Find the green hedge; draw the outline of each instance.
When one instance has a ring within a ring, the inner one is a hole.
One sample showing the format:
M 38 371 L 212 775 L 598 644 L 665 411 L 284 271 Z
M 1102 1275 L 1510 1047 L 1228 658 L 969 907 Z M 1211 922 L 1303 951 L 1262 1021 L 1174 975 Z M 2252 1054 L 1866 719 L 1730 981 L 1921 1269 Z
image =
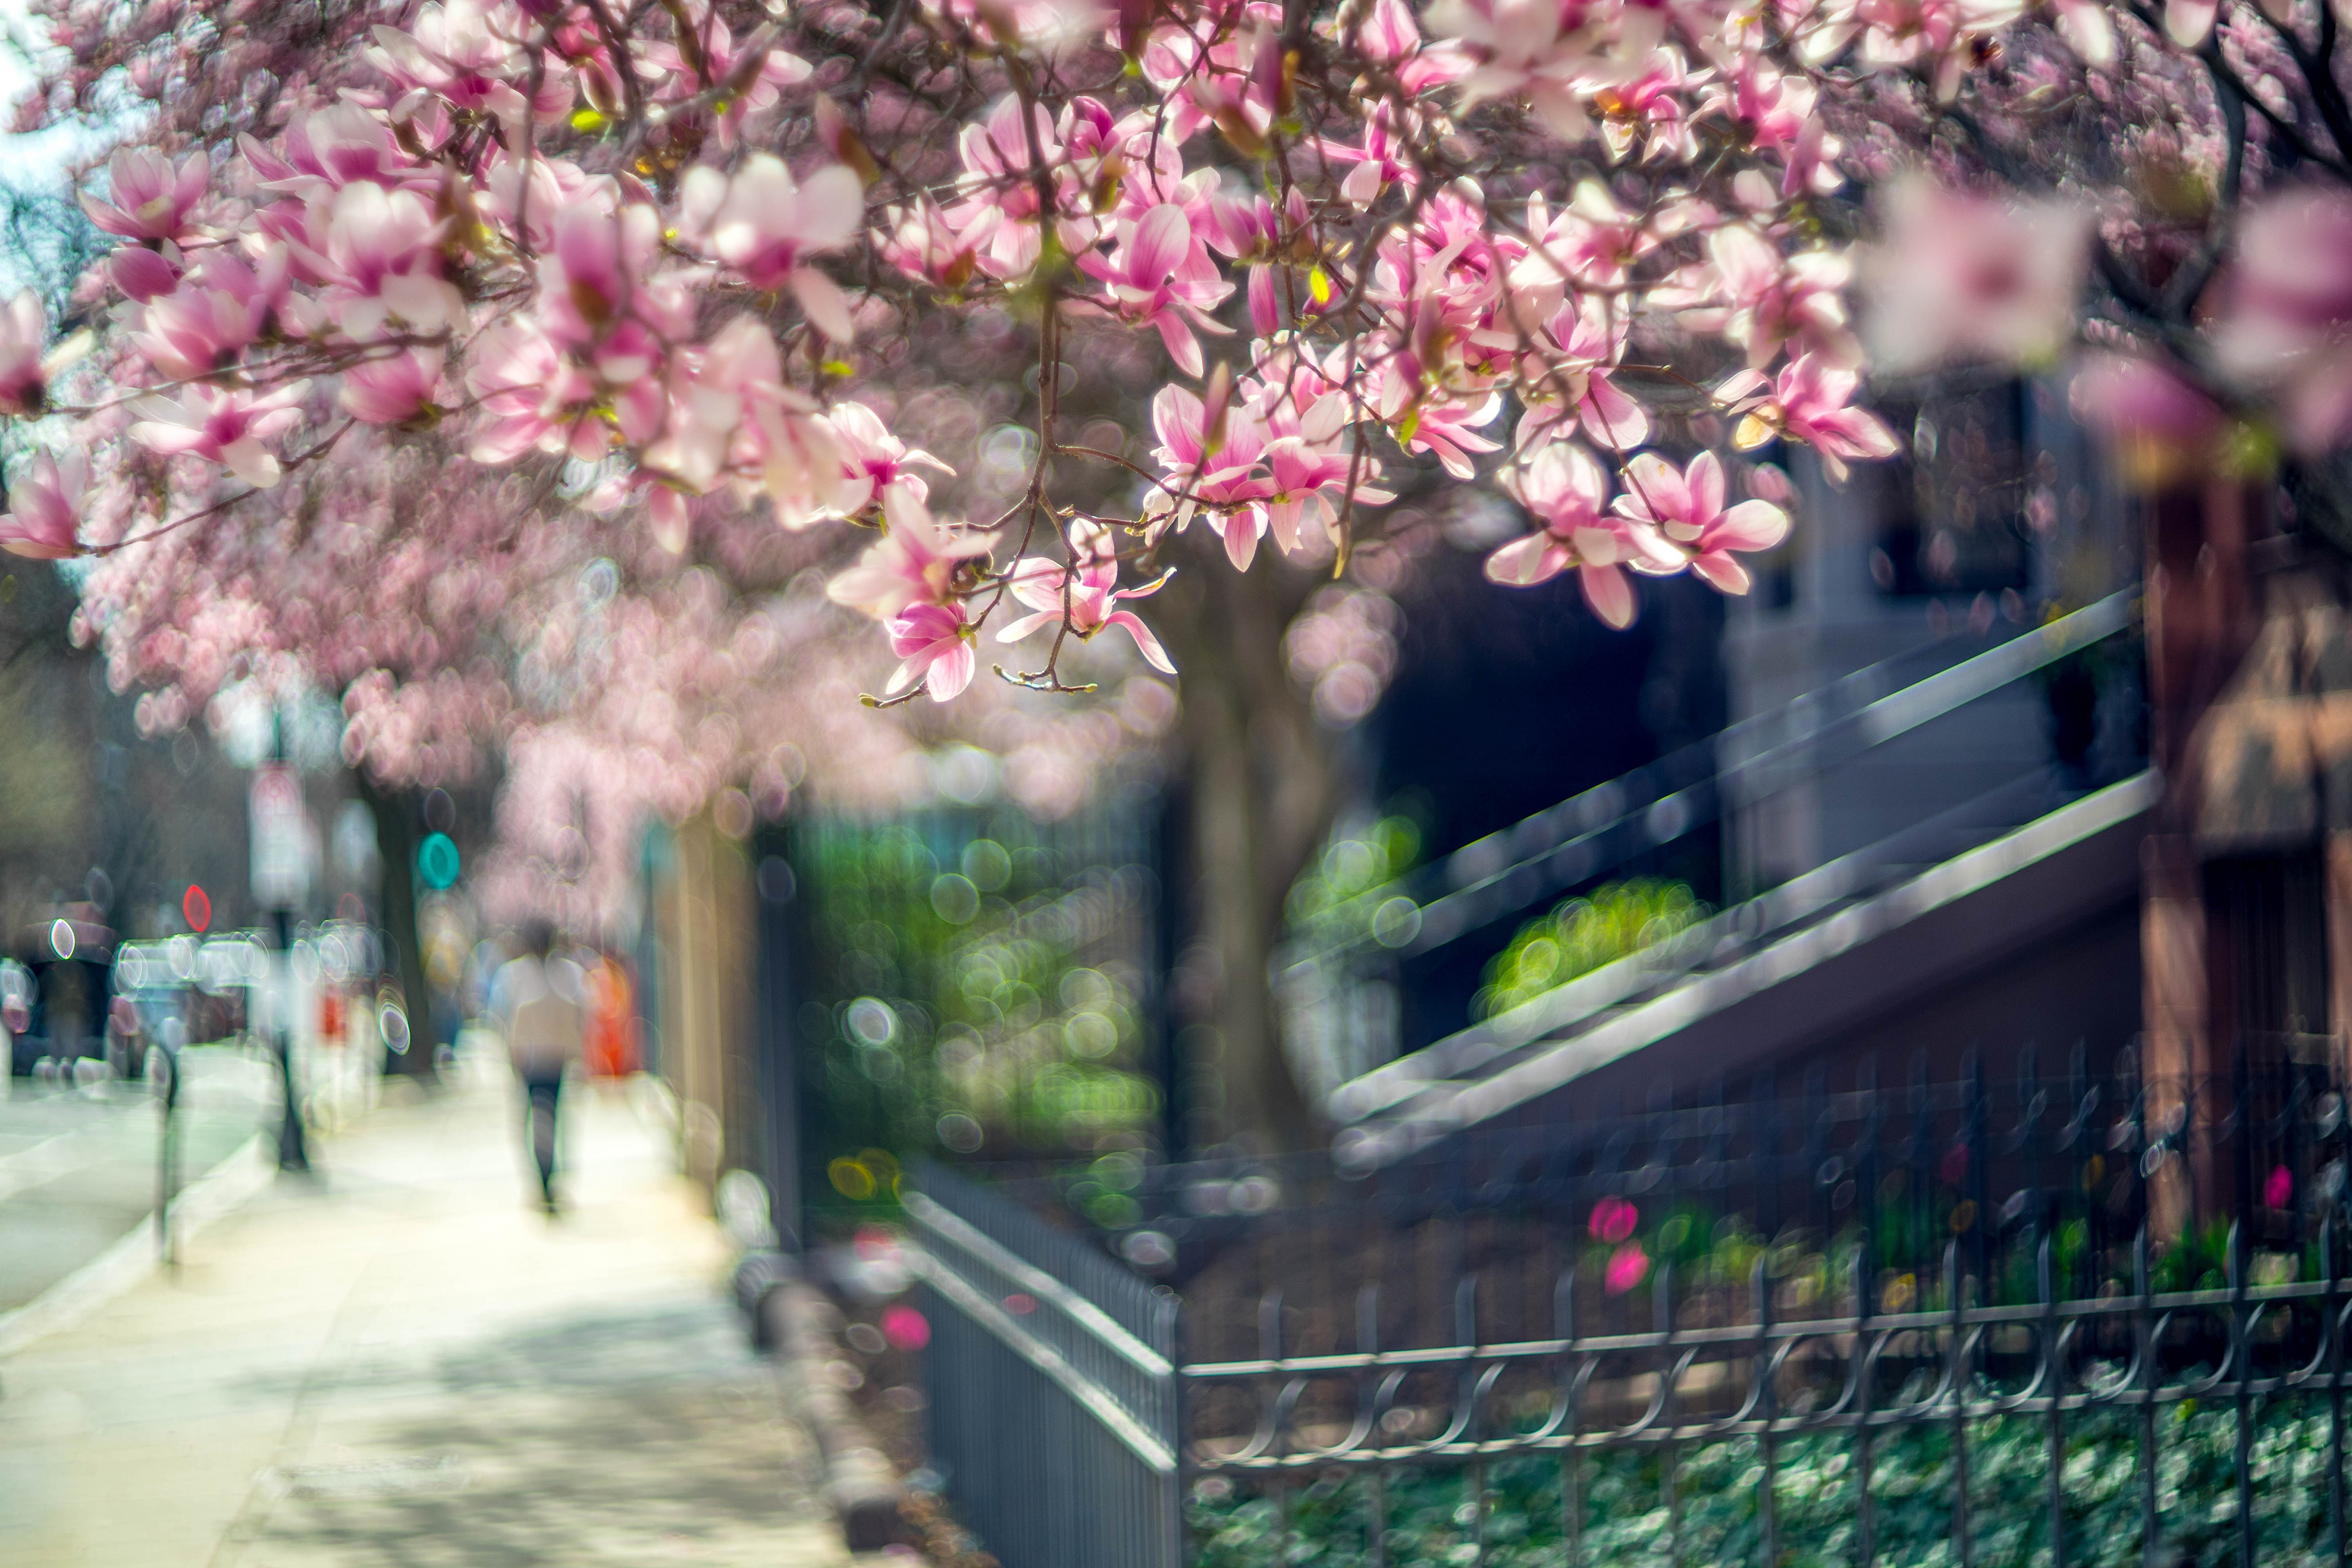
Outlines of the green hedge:
M 1388 1563 L 1468 1568 L 1482 1534 L 1489 1568 L 1561 1568 L 1560 1461 L 1549 1455 L 1497 1458 L 1486 1468 L 1486 1521 L 1480 1531 L 1467 1467 L 1396 1467 L 1378 1479 L 1360 1470 L 1293 1478 L 1286 1496 L 1246 1490 L 1217 1477 L 1197 1484 L 1188 1503 L 1195 1568 L 1355 1568 L 1366 1563 L 1376 1489 L 1384 1488 Z M 1682 1445 L 1673 1465 L 1679 1525 L 1670 1531 L 1662 1451 L 1619 1449 L 1587 1455 L 1582 1463 L 1583 1562 L 1596 1568 L 1760 1563 L 1760 1449 L 1753 1438 Z M 2266 1568 L 2332 1562 L 2327 1478 L 2329 1417 L 2324 1399 L 2257 1402 L 2252 1459 L 2259 1562 Z M 2158 1414 L 2158 1491 L 2165 1537 L 2189 1562 L 2210 1567 L 2236 1561 L 2235 1411 L 2188 1402 Z M 1970 1422 L 1969 1454 L 1973 1563 L 1980 1568 L 2022 1568 L 2047 1563 L 2047 1420 L 2016 1415 Z M 2069 1563 L 2137 1568 L 2143 1561 L 2137 1413 L 2108 1410 L 2069 1419 L 2063 1479 Z M 1952 1434 L 1948 1423 L 1883 1433 L 1873 1443 L 1877 1561 L 1888 1568 L 1935 1568 L 1958 1562 L 1952 1537 Z M 1857 1520 L 1853 1439 L 1841 1435 L 1782 1440 L 1774 1492 L 1780 1568 L 1825 1568 L 1855 1561 Z

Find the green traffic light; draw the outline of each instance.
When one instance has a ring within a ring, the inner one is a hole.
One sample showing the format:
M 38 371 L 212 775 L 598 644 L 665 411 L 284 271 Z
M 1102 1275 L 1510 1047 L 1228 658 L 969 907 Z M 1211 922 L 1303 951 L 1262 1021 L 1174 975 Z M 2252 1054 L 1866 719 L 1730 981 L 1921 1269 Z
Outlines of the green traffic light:
M 460 869 L 459 851 L 452 839 L 446 834 L 436 832 L 428 836 L 420 845 L 417 856 L 418 872 L 427 886 L 436 890 L 446 889 L 457 881 Z

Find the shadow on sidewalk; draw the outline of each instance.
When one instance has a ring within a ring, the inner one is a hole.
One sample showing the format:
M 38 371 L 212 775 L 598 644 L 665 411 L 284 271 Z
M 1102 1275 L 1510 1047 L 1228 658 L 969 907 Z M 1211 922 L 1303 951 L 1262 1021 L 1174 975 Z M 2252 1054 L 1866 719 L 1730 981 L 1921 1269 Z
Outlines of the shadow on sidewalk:
M 311 1395 L 320 1413 L 308 1462 L 266 1474 L 232 1539 L 245 1548 L 229 1560 L 258 1568 L 315 1563 L 437 1565 L 714 1563 L 817 1564 L 841 1561 L 825 1516 L 795 1470 L 801 1440 L 782 1421 L 766 1367 L 750 1357 L 721 1305 L 697 1301 L 675 1309 L 583 1314 L 449 1350 L 419 1366 L 352 1364 Z

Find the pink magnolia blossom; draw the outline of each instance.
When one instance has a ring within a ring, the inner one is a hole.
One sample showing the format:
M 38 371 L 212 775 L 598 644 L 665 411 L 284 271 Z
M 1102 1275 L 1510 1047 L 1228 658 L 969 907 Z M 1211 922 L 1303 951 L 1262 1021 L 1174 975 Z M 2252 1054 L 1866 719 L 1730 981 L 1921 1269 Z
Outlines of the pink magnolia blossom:
M 1599 6 L 1549 0 L 1437 0 L 1424 13 L 1430 32 L 1458 41 L 1475 65 L 1460 81 L 1467 101 L 1504 96 L 1524 96 L 1554 135 L 1571 143 L 1582 140 L 1590 124 L 1586 100 L 1575 89 L 1607 70 L 1602 56 L 1612 46 L 1643 55 L 1658 43 L 1663 33 L 1661 16 L 1646 7 L 1625 6 L 1626 32 L 1611 40 Z
M 1622 286 L 1633 267 L 1656 248 L 1663 237 L 1652 222 L 1640 215 L 1623 211 L 1602 183 L 1589 178 L 1580 183 L 1569 205 L 1542 228 L 1537 250 L 1556 276 L 1564 268 L 1566 279 L 1588 288 L 1607 289 Z M 1544 216 L 1540 207 L 1530 214 L 1530 227 Z
M 559 352 L 554 342 L 533 326 L 507 321 L 485 331 L 467 374 L 467 385 L 478 402 L 479 414 L 469 454 L 477 463 L 503 464 L 532 450 L 593 460 L 608 449 L 614 432 L 593 416 L 594 383 Z
M 362 182 L 348 185 L 310 205 L 305 231 L 289 243 L 296 265 L 310 279 L 327 285 L 323 300 L 340 328 L 353 339 L 373 338 L 396 323 L 429 332 L 463 323 L 463 300 L 442 275 L 441 243 L 447 226 L 418 194 Z
M 847 302 L 837 284 L 820 271 L 801 265 L 804 257 L 838 248 L 858 231 L 864 215 L 864 192 L 857 175 L 845 166 L 832 163 L 798 184 L 782 160 L 762 153 L 751 158 L 730 178 L 705 165 L 689 172 L 682 195 L 682 225 L 690 232 L 707 232 L 712 255 L 752 288 L 764 290 L 790 287 L 815 323 L 836 342 L 847 342 L 854 335 Z
M 1401 86 L 1409 93 L 1420 93 L 1459 79 L 1471 68 L 1471 62 L 1458 48 L 1427 46 L 1418 22 L 1406 0 L 1375 0 L 1364 11 L 1355 40 L 1362 55 L 1395 70 Z
M 835 575 L 826 587 L 831 599 L 887 622 L 912 605 L 950 603 L 968 563 L 985 562 L 996 542 L 996 535 L 952 529 L 935 521 L 921 500 L 899 486 L 884 491 L 885 536 L 866 552 L 856 565 Z
M 1590 454 L 1572 442 L 1559 441 L 1546 447 L 1503 478 L 1504 488 L 1528 510 L 1543 531 L 1507 543 L 1489 554 L 1485 570 L 1489 580 L 1516 586 L 1534 586 L 1576 566 L 1586 602 L 1605 623 L 1620 628 L 1631 624 L 1634 612 L 1633 593 L 1623 567 L 1671 573 L 1684 565 L 1684 556 L 1667 542 L 1654 523 L 1606 511 L 1608 478 Z
M 1046 626 L 1063 624 L 1065 616 L 1071 634 L 1087 640 L 1107 626 L 1117 626 L 1128 633 L 1150 665 L 1171 676 L 1178 673 L 1155 635 L 1133 612 L 1118 607 L 1123 601 L 1148 596 L 1163 584 L 1164 577 L 1138 588 L 1117 588 L 1118 568 L 1115 560 L 1091 559 L 1068 566 L 1034 556 L 1018 563 L 1012 572 L 1012 595 L 1034 613 L 1011 620 L 998 634 L 1003 642 L 1018 641 Z
M 1521 399 L 1526 408 L 1517 429 L 1515 445 L 1522 453 L 1574 434 L 1580 424 L 1595 442 L 1616 451 L 1631 450 L 1649 440 L 1650 426 L 1646 411 L 1617 385 L 1609 369 L 1621 356 L 1629 329 L 1625 318 L 1603 298 L 1590 296 L 1565 304 L 1538 331 L 1537 351 L 1527 355 L 1522 369 Z
M 406 87 L 425 89 L 457 110 L 482 110 L 511 123 L 529 114 L 546 121 L 560 117 L 569 106 L 569 88 L 555 72 L 541 82 L 538 99 L 527 100 L 518 82 L 528 83 L 530 73 L 518 34 L 504 31 L 520 19 L 498 6 L 482 5 L 479 0 L 427 0 L 409 31 L 377 25 L 369 58 L 385 75 Z
M 1857 363 L 1861 352 L 1847 323 L 1843 297 L 1853 269 L 1845 255 L 1816 247 L 1786 257 L 1752 226 L 1727 223 L 1708 236 L 1708 255 L 1727 305 L 1718 329 L 1727 340 L 1746 349 L 1750 365 L 1762 367 L 1793 344 L 1797 353 L 1812 353 L 1836 363 Z
M 683 350 L 674 355 L 665 434 L 644 452 L 646 464 L 699 492 L 729 471 L 769 499 L 778 521 L 794 531 L 843 512 L 845 501 L 864 502 L 845 465 L 839 438 L 808 394 L 785 384 L 777 341 L 758 317 L 734 317 L 705 347 Z M 649 380 L 621 386 L 621 398 L 644 397 L 646 420 L 661 421 L 665 404 L 658 383 Z
M 281 464 L 270 443 L 302 423 L 300 404 L 308 383 L 294 381 L 264 394 L 198 384 L 183 388 L 176 396 L 149 395 L 132 405 L 141 418 L 130 427 L 131 438 L 164 456 L 189 455 L 217 464 L 258 490 L 275 488 L 282 475 Z
M 906 275 L 949 291 L 960 290 L 971 279 L 977 267 L 974 243 L 953 226 L 941 210 L 927 197 L 919 197 L 911 208 L 888 208 L 883 213 L 887 227 L 877 233 L 877 246 L 885 259 Z
M 1381 476 L 1379 460 L 1318 446 L 1295 434 L 1271 440 L 1265 449 L 1273 491 L 1264 501 L 1269 526 L 1277 543 L 1287 552 L 1301 548 L 1301 521 L 1313 521 L 1336 542 L 1342 510 L 1351 499 L 1360 506 L 1383 506 L 1394 500 L 1396 495 L 1371 483 Z
M 177 247 L 167 243 L 161 250 L 134 246 L 119 247 L 108 258 L 106 268 L 108 279 L 131 300 L 142 303 L 169 293 L 177 288 L 181 275 Z
M 1395 113 L 1385 98 L 1376 102 L 1366 119 L 1360 142 L 1327 142 L 1321 151 L 1333 161 L 1355 165 L 1339 188 L 1341 198 L 1360 208 L 1371 207 L 1382 191 L 1393 184 L 1410 192 L 1418 182 L 1418 171 L 1406 158 L 1403 137 L 1396 134 Z
M 903 489 L 918 501 L 928 500 L 929 482 L 918 469 L 928 468 L 944 475 L 954 471 L 929 452 L 906 447 L 870 408 L 857 402 L 843 402 L 831 409 L 825 416 L 840 445 L 846 475 L 840 510 L 853 516 L 894 489 Z
M 1079 259 L 1079 268 L 1105 284 L 1104 308 L 1131 326 L 1154 326 L 1176 365 L 1189 375 L 1200 376 L 1205 366 L 1194 329 L 1222 335 L 1232 331 L 1207 314 L 1232 292 L 1180 205 L 1163 202 L 1137 221 L 1118 224 L 1115 256 L 1108 259 L 1092 252 Z
M 51 368 L 45 361 L 47 330 L 47 314 L 35 292 L 25 289 L 0 310 L 0 413 L 21 416 L 37 416 L 43 411 L 47 381 Z
M 2047 365 L 2069 339 L 2087 266 L 2092 221 L 2089 210 L 2073 203 L 2004 204 L 1946 191 L 1922 178 L 1895 184 L 1886 195 L 1886 246 L 1872 259 L 1870 333 L 1876 364 L 1887 374 L 1909 374 L 1955 356 L 1981 357 L 2004 364 Z
M 85 455 L 74 450 L 59 460 L 45 451 L 35 454 L 9 488 L 9 515 L 0 519 L 0 549 L 19 556 L 45 560 L 65 559 L 79 554 L 78 528 L 89 468 Z
M 1276 487 L 1260 464 L 1265 450 L 1265 430 L 1246 410 L 1233 408 L 1228 392 L 1213 412 L 1207 402 L 1182 387 L 1170 385 L 1154 396 L 1151 414 L 1160 441 L 1153 457 L 1171 477 L 1146 510 L 1157 508 L 1176 513 L 1180 524 L 1198 510 L 1220 536 L 1236 570 L 1247 570 L 1269 521 L 1265 503 Z
M 1689 552 L 1689 567 L 1725 593 L 1745 594 L 1751 583 L 1748 573 L 1732 552 L 1768 550 L 1786 537 L 1790 524 L 1785 510 L 1765 500 L 1748 500 L 1726 510 L 1726 480 L 1720 459 L 1710 450 L 1701 454 L 1681 473 L 1654 453 L 1641 453 L 1627 465 L 1625 489 L 1615 498 L 1614 509 L 1626 517 L 1655 526 L 1672 543 Z
M 167 377 L 181 379 L 212 375 L 234 363 L 240 353 L 262 336 L 274 311 L 286 301 L 289 258 L 283 247 L 269 247 L 257 268 L 227 251 L 208 251 L 172 293 L 149 301 L 140 312 L 131 340 L 152 366 Z
M 346 371 L 338 398 L 342 407 L 363 423 L 383 425 L 404 424 L 437 414 L 436 401 L 443 361 L 443 351 L 433 347 L 408 348 L 390 356 L 364 362 Z
M 1956 94 L 1967 63 L 1967 44 L 2005 26 L 2025 10 L 2023 0 L 1858 0 L 1854 14 L 1863 27 L 1863 60 L 1873 66 L 1926 64 L 1932 67 L 1937 100 L 1948 103 Z M 2168 0 L 2177 6 L 2183 0 Z
M 147 242 L 179 241 L 191 237 L 186 217 L 205 193 L 210 170 L 202 155 L 184 157 L 176 167 L 160 151 L 129 146 L 115 153 L 109 163 L 110 198 L 107 202 L 84 195 L 80 203 L 92 222 L 104 231 L 130 239 Z
M 920 684 L 935 702 L 946 702 L 960 695 L 970 684 L 977 667 L 973 639 L 977 634 L 961 600 L 950 604 L 919 603 L 908 605 L 888 624 L 892 650 L 902 658 L 886 690 L 894 695 Z
M 1049 170 L 1060 161 L 1063 151 L 1048 111 L 1037 105 L 1030 126 L 1024 129 L 1018 98 L 1009 94 L 1000 100 L 985 123 L 964 126 L 957 145 L 967 172 L 959 185 L 965 197 L 943 214 L 944 221 L 977 256 L 979 268 L 995 279 L 1022 278 L 1034 266 L 1041 252 L 1043 211 L 1039 204 L 1029 138 L 1034 133 L 1040 156 Z
M 1303 193 L 1294 186 L 1280 214 L 1264 195 L 1244 202 L 1220 198 L 1213 203 L 1203 237 L 1210 247 L 1248 266 L 1246 296 L 1253 329 L 1262 336 L 1270 336 L 1280 329 L 1285 316 L 1276 292 L 1276 266 L 1296 249 L 1296 238 L 1308 228 L 1311 216 Z M 1309 296 L 1293 301 L 1300 315 L 1315 314 L 1318 308 Z
M 814 71 L 810 63 L 759 37 L 739 43 L 724 22 L 714 16 L 707 3 L 684 6 L 683 15 L 693 28 L 704 73 L 693 70 L 674 40 L 657 40 L 642 45 L 637 55 L 641 68 L 663 83 L 660 97 L 671 100 L 693 98 L 709 83 L 739 83 L 716 120 L 720 147 L 735 147 L 746 119 L 772 108 L 779 101 L 782 89 L 807 81 Z M 754 45 L 763 51 L 755 65 L 750 55 Z
M 1764 382 L 1759 372 L 1740 372 L 1717 389 L 1717 396 L 1744 415 L 1735 438 L 1742 449 L 1753 449 L 1780 434 L 1812 446 L 1832 481 L 1843 481 L 1848 472 L 1846 460 L 1887 458 L 1901 450 L 1894 434 L 1876 416 L 1850 405 L 1861 381 L 1857 372 L 1825 363 L 1817 355 L 1806 354 L 1783 369 L 1768 396 L 1751 396 Z
M 658 361 L 665 341 L 686 338 L 690 331 L 688 300 L 681 286 L 659 272 L 660 216 L 649 205 L 634 203 L 614 213 L 585 205 L 568 208 L 556 219 L 554 253 L 540 261 L 541 311 L 551 335 L 562 345 L 594 350 L 592 358 L 601 374 L 614 382 L 631 381 L 647 374 Z
M 2326 453 L 2352 435 L 2352 199 L 2341 192 L 2305 188 L 2273 195 L 2252 207 L 2240 226 L 2238 258 L 2221 292 L 2223 309 L 2213 333 L 2218 367 L 2241 386 L 2277 401 L 2291 441 L 2305 453 Z
M 1602 113 L 1601 135 L 1612 160 L 1622 162 L 1641 144 L 1645 159 L 1695 157 L 1698 143 L 1685 113 L 1684 95 L 1689 79 L 1682 53 L 1673 47 L 1662 47 L 1652 54 L 1640 74 L 1600 87 L 1594 94 L 1594 107 Z
M 240 149 L 265 190 L 306 198 L 328 196 L 344 185 L 364 181 L 390 188 L 407 187 L 428 193 L 436 182 L 435 174 L 400 147 L 391 126 L 382 115 L 355 103 L 343 101 L 293 120 L 287 128 L 282 154 L 249 133 L 240 138 Z

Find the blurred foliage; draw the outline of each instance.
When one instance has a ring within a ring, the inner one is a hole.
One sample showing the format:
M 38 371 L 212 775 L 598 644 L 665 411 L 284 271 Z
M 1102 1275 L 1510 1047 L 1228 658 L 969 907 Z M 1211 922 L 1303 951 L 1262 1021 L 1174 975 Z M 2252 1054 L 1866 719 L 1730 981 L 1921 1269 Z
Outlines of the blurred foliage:
M 1381 914 L 1391 900 L 1368 900 L 1362 896 L 1402 876 L 1418 863 L 1423 837 L 1418 825 L 1404 815 L 1391 815 L 1373 820 L 1344 821 L 1336 827 L 1326 848 L 1291 889 L 1286 908 L 1290 930 L 1310 951 L 1327 949 L 1375 934 Z
M 942 810 L 883 824 L 814 818 L 796 828 L 791 852 L 800 888 L 807 995 L 801 1008 L 813 1194 L 820 1205 L 859 1207 L 893 1200 L 899 1163 L 920 1155 L 1051 1161 L 1135 1154 L 1155 1137 L 1160 1107 L 1148 990 L 1155 898 L 1139 831 L 1118 821 L 1043 825 L 1013 810 Z
M 1488 1464 L 1482 1510 L 1465 1468 L 1394 1468 L 1381 1477 L 1327 1471 L 1277 1499 L 1213 1478 L 1195 1486 L 1188 1504 L 1194 1568 L 1289 1568 L 1365 1563 L 1376 1506 L 1385 1517 L 1385 1561 L 1398 1568 L 1481 1562 L 1494 1568 L 1549 1568 L 1564 1560 L 1561 1461 L 1553 1456 L 1512 1456 Z M 1759 1510 L 1766 1458 L 1753 1437 L 1658 1448 L 1605 1450 L 1578 1461 L 1582 1562 L 1599 1568 L 1678 1563 L 1752 1563 L 1763 1560 Z M 2252 1415 L 2258 1561 L 2281 1566 L 2328 1561 L 2328 1414 L 2320 1401 L 2256 1400 Z M 2021 1415 L 1969 1422 L 1967 1460 L 1973 1562 L 1986 1568 L 2019 1568 L 2048 1561 L 2048 1426 L 2043 1417 Z M 2104 1410 L 2067 1421 L 2063 1476 L 2068 1562 L 2126 1568 L 2144 1562 L 2137 1415 Z M 2157 1479 L 2165 1539 L 2189 1563 L 2235 1561 L 2234 1412 L 2186 1401 L 2158 1415 Z M 1954 1440 L 1949 1423 L 1883 1433 L 1872 1445 L 1876 1561 L 1894 1568 L 1953 1563 Z M 1855 1442 L 1846 1435 L 1782 1438 L 1772 1456 L 1778 1563 L 1785 1568 L 1822 1568 L 1853 1561 L 1857 1550 Z
M 1490 963 L 1473 1009 L 1476 1018 L 1492 1017 L 1579 976 L 1687 930 L 1714 912 L 1684 883 L 1645 878 L 1605 884 L 1590 894 L 1566 901 L 1517 931 L 1503 952 Z

